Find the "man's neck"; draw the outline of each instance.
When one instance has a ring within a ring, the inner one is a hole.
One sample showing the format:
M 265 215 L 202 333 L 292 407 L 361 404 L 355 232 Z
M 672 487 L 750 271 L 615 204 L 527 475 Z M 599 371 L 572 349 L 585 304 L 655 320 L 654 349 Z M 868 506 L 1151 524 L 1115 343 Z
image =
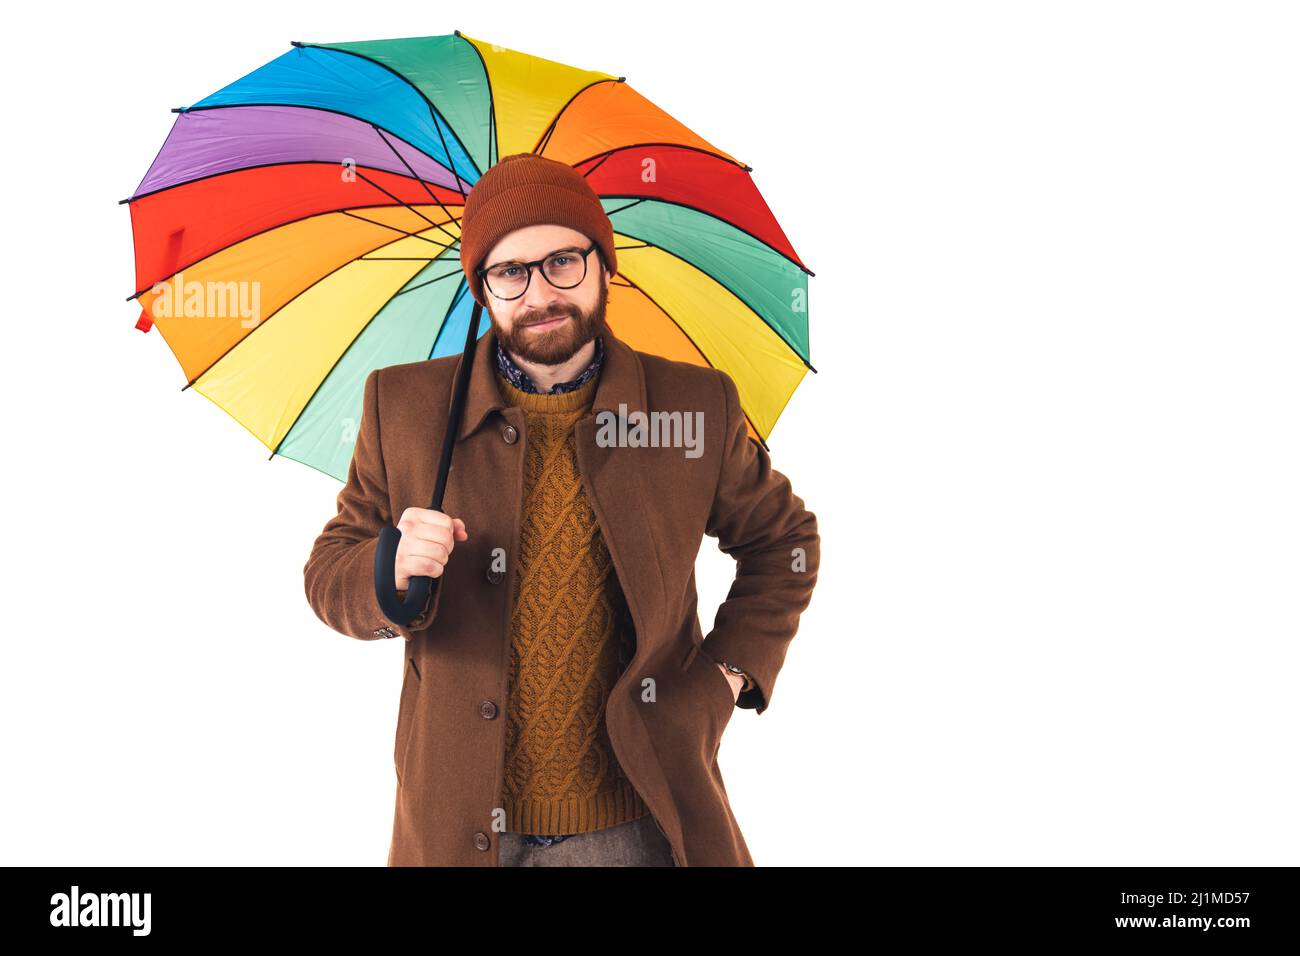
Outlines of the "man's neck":
M 512 351 L 506 350 L 509 356 L 527 375 L 540 392 L 549 392 L 554 385 L 571 381 L 579 376 L 595 358 L 595 339 L 587 343 L 565 362 L 558 365 L 542 365 L 522 359 Z

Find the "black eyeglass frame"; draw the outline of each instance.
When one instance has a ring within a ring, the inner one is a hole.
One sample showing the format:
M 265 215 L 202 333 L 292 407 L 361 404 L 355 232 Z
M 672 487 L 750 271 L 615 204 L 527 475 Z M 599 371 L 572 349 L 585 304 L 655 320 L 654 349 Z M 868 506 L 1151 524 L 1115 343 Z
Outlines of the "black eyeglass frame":
M 524 287 L 517 295 L 510 297 L 503 297 L 492 291 L 486 277 L 488 267 L 480 267 L 475 270 L 476 274 L 488 289 L 493 296 L 504 301 L 512 301 L 526 294 L 531 282 L 534 267 L 539 267 L 538 271 L 550 285 L 558 289 L 570 289 L 582 284 L 586 277 L 588 258 L 592 251 L 598 250 L 599 244 L 594 242 L 585 250 L 580 253 L 583 269 L 582 277 L 571 286 L 560 286 L 555 284 L 540 267 L 553 256 L 564 254 L 580 254 L 574 250 L 570 249 L 557 250 L 540 259 L 527 262 L 509 260 L 505 263 L 499 263 L 490 268 L 495 268 L 499 265 L 516 265 L 526 267 L 526 279 Z

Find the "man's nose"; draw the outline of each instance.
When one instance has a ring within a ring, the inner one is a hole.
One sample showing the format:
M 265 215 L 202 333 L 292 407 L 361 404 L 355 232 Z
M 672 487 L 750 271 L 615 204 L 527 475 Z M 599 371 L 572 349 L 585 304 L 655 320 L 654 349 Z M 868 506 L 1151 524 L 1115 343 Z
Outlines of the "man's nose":
M 532 311 L 543 314 L 552 309 L 559 309 L 561 302 L 555 295 L 554 289 L 550 287 L 546 280 L 540 273 L 540 266 L 535 271 L 523 298 L 523 305 L 527 311 Z

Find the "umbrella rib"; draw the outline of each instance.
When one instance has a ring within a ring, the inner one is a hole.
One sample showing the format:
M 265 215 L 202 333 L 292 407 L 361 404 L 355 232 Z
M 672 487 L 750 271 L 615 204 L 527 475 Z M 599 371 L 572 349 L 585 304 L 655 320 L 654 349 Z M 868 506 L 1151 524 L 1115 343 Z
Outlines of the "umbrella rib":
M 389 197 L 415 215 L 429 223 L 433 227 L 445 233 L 449 239 L 455 241 L 457 237 L 453 236 L 440 224 L 435 222 L 415 209 L 407 203 L 374 182 L 359 171 L 355 174 Z M 446 212 L 446 206 L 442 206 L 444 212 Z
M 384 135 L 378 126 L 372 123 L 372 127 L 384 142 L 403 164 L 414 178 L 420 183 L 428 194 L 439 206 L 449 219 L 453 218 L 443 203 L 422 178 L 418 176 L 405 158 Z M 465 198 L 465 193 L 459 176 L 455 176 L 457 187 L 462 196 L 463 201 Z
M 613 155 L 613 150 L 600 158 L 601 159 L 588 169 L 582 172 L 582 174 L 585 178 L 591 175 Z
M 746 172 L 753 172 L 753 167 L 731 158 L 703 148 L 681 143 L 671 142 L 651 141 L 625 144 L 594 154 L 572 164 L 575 168 L 583 164 L 599 158 L 607 158 L 614 153 L 624 150 L 650 146 L 662 146 L 690 150 L 704 154 L 739 167 Z
M 637 196 L 633 194 L 611 194 L 599 194 L 602 199 L 628 198 L 637 200 L 627 206 L 609 212 L 608 215 L 612 216 L 616 213 L 639 203 L 650 200 L 667 203 L 694 210 L 716 219 L 722 219 L 712 212 L 695 206 L 691 204 L 656 196 Z M 760 242 L 795 265 L 810 276 L 815 276 L 815 273 L 799 262 L 747 230 L 727 220 L 722 220 L 742 232 Z M 616 152 L 629 147 L 618 147 L 602 154 L 595 154 L 601 158 L 586 171 L 581 171 L 585 179 L 593 173 Z M 696 148 L 679 144 L 636 144 L 640 145 L 665 145 L 677 148 L 689 149 L 700 151 Z M 745 171 L 752 171 L 752 167 L 745 166 Z M 583 164 L 596 157 L 589 157 Z M 723 159 L 710 153 L 715 158 Z M 784 237 L 788 243 L 788 237 Z
M 630 232 L 618 229 L 621 234 L 640 241 L 646 246 L 657 249 L 695 269 L 735 296 L 755 315 L 790 349 L 803 364 L 813 372 L 817 371 L 772 324 L 748 302 L 723 282 L 702 267 L 667 249 Z M 640 248 L 639 246 L 623 246 L 615 248 Z
M 641 197 L 632 202 L 613 210 L 608 211 L 607 215 L 611 217 L 616 214 L 646 201 L 646 197 Z M 608 198 L 620 198 L 618 197 L 612 196 Z
M 478 59 L 489 94 L 489 123 L 488 164 L 489 168 L 495 164 L 493 157 L 499 144 L 496 127 L 495 101 L 491 78 L 484 59 L 476 44 L 464 36 L 457 28 L 452 34 L 467 44 Z
M 454 239 L 448 243 L 441 243 L 434 239 L 424 236 L 419 233 L 413 233 L 395 226 L 355 214 L 348 209 L 339 209 L 338 212 L 364 222 L 397 232 L 408 238 L 417 239 L 433 244 L 440 245 L 444 250 L 453 246 L 460 240 Z M 459 221 L 459 217 L 453 217 L 448 221 Z M 393 208 L 390 206 L 384 206 L 378 208 Z
M 610 218 L 623 211 L 648 201 L 673 205 L 695 211 L 721 221 L 752 238 L 789 262 L 811 277 L 816 277 L 814 272 L 782 251 L 748 230 L 703 208 L 687 203 L 656 196 L 637 196 L 630 194 L 600 194 L 600 199 L 633 199 L 626 205 L 606 212 Z M 595 171 L 599 164 L 587 172 Z
M 467 197 L 463 185 L 463 179 L 459 175 L 455 175 L 453 170 L 458 190 L 462 195 L 462 205 Z M 434 124 L 439 134 L 439 139 L 445 153 L 450 155 L 446 145 L 446 141 L 442 134 L 441 126 Z M 463 151 L 464 149 L 463 143 L 461 147 Z M 475 165 L 476 171 L 478 167 Z
M 645 196 L 639 197 L 629 194 L 602 194 L 601 199 L 637 199 L 637 202 L 652 202 L 668 204 L 695 211 L 726 224 L 750 237 L 787 261 L 811 277 L 815 277 L 815 273 L 782 251 L 741 226 L 719 216 L 709 210 L 687 203 L 655 196 Z M 631 204 L 609 213 L 611 217 L 617 213 L 638 203 Z
M 552 135 L 564 113 L 575 100 L 588 90 L 601 83 L 625 83 L 625 76 L 617 78 L 606 78 L 593 81 L 575 92 L 557 112 L 539 138 L 532 151 L 535 155 L 542 155 Z
M 327 372 L 322 377 L 307 400 L 302 406 L 293 421 L 276 444 L 268 461 L 278 454 L 283 441 L 289 436 L 311 402 L 338 365 L 378 315 L 403 291 L 399 287 L 372 315 L 338 356 Z M 443 315 L 443 324 L 454 305 L 456 300 L 453 296 L 453 303 Z M 437 336 L 433 338 L 436 343 Z M 440 323 L 439 330 L 443 327 Z
M 411 287 L 400 290 L 396 295 L 406 294 L 417 290 L 431 284 L 453 276 L 459 275 L 463 277 L 464 274 L 462 269 L 457 269 Z M 377 260 L 368 260 L 371 261 L 379 261 Z M 431 261 L 437 261 L 436 259 Z
M 497 134 L 497 120 L 495 112 L 495 101 L 489 88 L 490 96 L 490 107 L 489 111 L 490 133 L 490 156 L 496 157 L 496 161 L 499 161 L 499 138 Z

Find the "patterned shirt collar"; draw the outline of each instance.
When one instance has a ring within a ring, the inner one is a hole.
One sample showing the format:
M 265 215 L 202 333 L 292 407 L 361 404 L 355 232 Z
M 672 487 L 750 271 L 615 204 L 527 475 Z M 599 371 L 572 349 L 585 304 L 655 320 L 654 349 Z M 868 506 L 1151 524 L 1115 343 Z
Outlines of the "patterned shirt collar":
M 527 393 L 540 394 L 539 390 L 524 370 L 515 363 L 494 335 L 497 370 L 514 387 Z M 571 381 L 554 385 L 547 394 L 558 394 L 573 391 L 583 386 L 600 371 L 603 361 L 603 336 L 596 336 L 595 341 L 595 354 L 593 360 L 579 376 Z

